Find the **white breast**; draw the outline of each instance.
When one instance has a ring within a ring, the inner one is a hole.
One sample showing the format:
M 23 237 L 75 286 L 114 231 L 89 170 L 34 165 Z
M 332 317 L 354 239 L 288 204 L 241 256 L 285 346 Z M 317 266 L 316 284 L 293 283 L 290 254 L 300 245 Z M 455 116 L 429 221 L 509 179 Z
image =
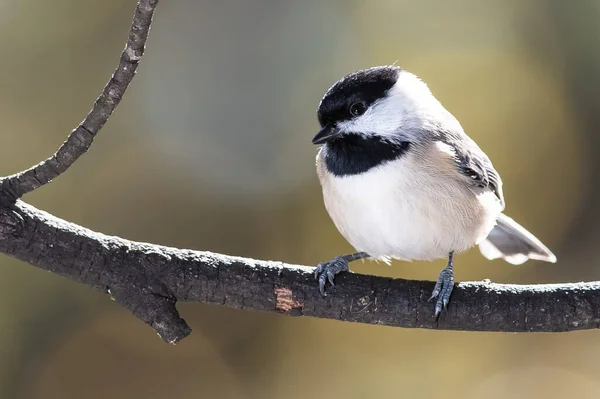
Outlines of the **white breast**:
M 487 237 L 501 211 L 501 205 L 493 193 L 486 189 L 477 194 L 460 178 L 448 153 L 437 145 L 425 150 L 411 151 L 398 160 L 389 162 L 358 175 L 336 177 L 328 173 L 318 155 L 318 173 L 322 186 L 325 205 L 333 221 L 340 232 L 356 250 L 366 252 L 376 259 L 394 258 L 404 260 L 429 260 L 446 257 L 450 251 L 464 251 Z

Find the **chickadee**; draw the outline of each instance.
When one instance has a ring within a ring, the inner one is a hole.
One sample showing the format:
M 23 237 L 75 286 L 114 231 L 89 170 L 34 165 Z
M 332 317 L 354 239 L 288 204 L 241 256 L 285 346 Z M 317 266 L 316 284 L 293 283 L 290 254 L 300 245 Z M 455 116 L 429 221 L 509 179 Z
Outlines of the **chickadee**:
M 318 106 L 318 118 L 321 128 L 312 140 L 312 144 L 322 144 L 317 156 L 317 172 L 322 188 L 325 206 L 337 229 L 358 252 L 340 256 L 318 265 L 315 274 L 322 296 L 327 280 L 333 286 L 335 274 L 349 270 L 348 262 L 369 257 L 387 262 L 391 259 L 408 260 L 430 260 L 448 257 L 448 263 L 440 274 L 430 299 L 436 298 L 435 318 L 447 307 L 454 286 L 453 265 L 454 254 L 478 244 L 482 254 L 488 259 L 502 258 L 512 264 L 520 264 L 529 259 L 556 262 L 556 256 L 533 235 L 502 212 L 505 207 L 501 179 L 488 157 L 465 132 L 457 120 L 433 95 L 427 85 L 416 76 L 396 66 L 379 66 L 352 73 L 339 80 L 326 93 Z

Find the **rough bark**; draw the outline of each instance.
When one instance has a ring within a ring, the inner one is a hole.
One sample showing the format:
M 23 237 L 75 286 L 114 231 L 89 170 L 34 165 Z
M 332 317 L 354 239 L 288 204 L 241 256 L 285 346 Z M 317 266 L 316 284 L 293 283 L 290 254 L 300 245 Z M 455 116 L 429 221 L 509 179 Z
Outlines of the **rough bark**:
M 482 331 L 540 331 L 555 332 L 598 328 L 600 323 L 600 282 L 571 284 L 539 285 L 503 285 L 485 282 L 458 283 L 453 293 L 451 307 L 436 321 L 433 317 L 433 305 L 426 301 L 433 288 L 433 282 L 395 279 L 349 273 L 338 276 L 336 288 L 328 288 L 329 295 L 322 297 L 313 276 L 313 268 L 142 243 L 97 233 L 55 217 L 24 203 L 20 199 L 23 195 L 40 187 L 66 171 L 90 146 L 94 138 L 119 103 L 132 79 L 143 52 L 157 0 L 140 0 L 136 9 L 127 45 L 121 56 L 118 67 L 86 118 L 68 137 L 66 141 L 54 155 L 28 170 L 0 179 L 0 252 L 108 293 L 114 300 L 153 327 L 165 341 L 174 343 L 188 335 L 191 329 L 179 315 L 175 306 L 178 301 L 193 301 L 223 305 L 238 308 L 402 327 Z
M 404 327 L 480 331 L 505 331 L 510 332 L 539 331 L 554 332 L 598 328 L 600 321 L 600 282 L 571 284 L 535 285 L 506 285 L 483 282 L 458 283 L 453 293 L 451 306 L 436 323 L 433 317 L 433 305 L 427 301 L 433 287 L 433 282 L 396 279 L 356 274 L 338 275 L 336 288 L 329 287 L 327 297 L 321 297 L 311 267 L 237 257 L 135 242 L 94 232 L 63 220 L 18 201 L 12 209 L 0 211 L 0 251 L 36 266 L 106 292 L 117 302 L 154 328 L 165 341 L 175 342 L 189 334 L 190 330 L 175 308 L 176 301 L 193 301 L 223 305 L 235 308 L 277 312 L 283 314 Z

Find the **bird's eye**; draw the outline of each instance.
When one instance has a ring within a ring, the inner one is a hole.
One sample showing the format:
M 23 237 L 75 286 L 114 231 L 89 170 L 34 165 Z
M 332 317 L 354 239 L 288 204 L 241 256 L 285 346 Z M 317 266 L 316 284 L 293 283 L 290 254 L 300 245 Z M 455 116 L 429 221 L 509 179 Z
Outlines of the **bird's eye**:
M 349 107 L 349 111 L 352 116 L 359 116 L 365 113 L 366 109 L 365 103 L 361 102 L 356 102 L 358 103 L 354 103 Z

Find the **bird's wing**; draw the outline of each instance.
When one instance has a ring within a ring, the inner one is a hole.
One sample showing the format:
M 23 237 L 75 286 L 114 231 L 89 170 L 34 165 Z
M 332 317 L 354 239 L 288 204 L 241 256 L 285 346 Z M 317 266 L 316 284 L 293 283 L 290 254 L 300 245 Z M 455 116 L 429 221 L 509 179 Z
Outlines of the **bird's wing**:
M 503 207 L 505 205 L 502 188 L 502 181 L 499 174 L 493 166 L 491 161 L 488 157 L 470 137 L 463 133 L 462 134 L 450 135 L 444 141 L 454 149 L 457 165 L 459 171 L 473 187 L 486 188 L 490 189 L 497 197 L 500 201 Z

